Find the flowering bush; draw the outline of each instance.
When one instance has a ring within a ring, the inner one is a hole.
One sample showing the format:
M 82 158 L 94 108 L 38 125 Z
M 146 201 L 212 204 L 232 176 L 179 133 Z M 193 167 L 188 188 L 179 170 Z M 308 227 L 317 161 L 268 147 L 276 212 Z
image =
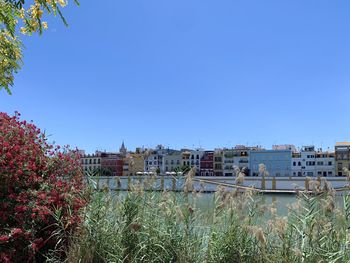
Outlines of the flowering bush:
M 20 114 L 16 112 L 14 117 L 0 112 L 0 262 L 24 262 L 43 261 L 46 254 L 55 250 L 59 257 L 65 257 L 65 249 L 68 245 L 69 238 L 77 229 L 81 221 L 80 210 L 86 203 L 82 195 L 83 191 L 82 171 L 77 153 L 68 149 L 68 147 L 61 148 L 49 144 L 44 134 L 34 124 L 19 120 Z

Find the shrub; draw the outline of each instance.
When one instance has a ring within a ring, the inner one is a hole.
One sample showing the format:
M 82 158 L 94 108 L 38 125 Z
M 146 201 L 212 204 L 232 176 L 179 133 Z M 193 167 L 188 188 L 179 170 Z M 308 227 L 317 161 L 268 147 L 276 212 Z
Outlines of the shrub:
M 57 258 L 65 257 L 65 251 L 69 242 L 69 238 L 78 228 L 81 221 L 80 210 L 86 203 L 82 195 L 83 189 L 82 172 L 77 152 L 71 151 L 66 147 L 54 146 L 48 143 L 44 133 L 33 124 L 25 121 L 20 121 L 20 114 L 16 112 L 14 116 L 10 116 L 5 113 L 0 113 L 0 262 L 40 262 L 45 260 L 45 256 L 54 250 Z

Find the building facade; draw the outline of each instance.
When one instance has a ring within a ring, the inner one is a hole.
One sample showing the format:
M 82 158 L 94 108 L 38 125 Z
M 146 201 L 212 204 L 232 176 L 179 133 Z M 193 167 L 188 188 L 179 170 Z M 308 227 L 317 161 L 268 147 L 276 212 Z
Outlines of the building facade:
M 214 169 L 213 171 L 214 163 L 214 151 L 205 151 L 200 161 L 200 175 L 203 176 L 213 176 L 214 174 Z
M 213 170 L 214 176 L 223 176 L 223 150 L 221 149 L 215 149 L 213 156 Z
M 85 174 L 90 174 L 94 171 L 97 171 L 101 169 L 101 154 L 98 152 L 94 153 L 96 154 L 88 154 L 82 153 L 81 158 L 81 162 L 83 170 Z
M 254 151 L 262 148 L 250 147 L 248 147 L 240 145 L 238 145 L 231 149 L 224 149 L 223 152 L 223 175 L 226 176 L 236 176 L 236 172 L 237 168 L 238 168 L 242 171 L 247 175 L 249 175 L 249 155 L 250 151 Z
M 174 152 L 169 152 L 169 153 L 163 156 L 163 162 L 162 173 L 173 172 L 176 170 L 181 168 L 182 164 L 182 156 L 180 151 L 172 151 Z
M 335 157 L 334 153 L 330 152 L 324 152 L 320 149 L 316 150 L 314 146 L 303 146 L 300 152 L 292 152 L 292 176 L 307 176 L 311 177 L 320 176 L 324 177 L 329 176 L 335 176 Z
M 122 176 L 123 174 L 123 158 L 120 154 L 116 153 L 101 152 L 101 169 L 104 175 L 117 176 Z
M 350 169 L 350 142 L 337 142 L 335 146 L 335 159 L 336 165 L 335 163 L 336 169 L 336 175 L 339 176 L 347 176 L 347 174 Z
M 137 175 L 144 172 L 144 166 L 145 162 L 144 161 L 144 157 L 143 152 L 142 154 L 137 148 L 135 153 L 128 153 L 127 155 L 124 159 L 123 170 L 123 175 L 126 176 L 132 176 Z
M 190 168 L 195 168 L 196 170 L 196 176 L 199 176 L 200 174 L 200 161 L 202 158 L 204 154 L 204 150 L 200 149 L 195 149 L 197 150 L 191 150 L 190 153 Z
M 270 176 L 282 177 L 287 177 L 291 176 L 291 168 L 292 154 L 291 150 L 253 150 L 255 151 L 250 151 L 249 156 L 249 160 L 250 174 L 253 176 L 259 176 L 260 172 L 259 171 L 259 165 L 264 164 L 269 175 Z

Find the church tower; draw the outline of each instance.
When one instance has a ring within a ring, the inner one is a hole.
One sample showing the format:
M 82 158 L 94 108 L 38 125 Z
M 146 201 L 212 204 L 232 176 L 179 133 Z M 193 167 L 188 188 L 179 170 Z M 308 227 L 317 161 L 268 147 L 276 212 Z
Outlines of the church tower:
M 127 149 L 124 144 L 124 141 L 123 141 L 121 146 L 119 150 L 120 153 L 124 156 L 126 156 L 127 152 Z

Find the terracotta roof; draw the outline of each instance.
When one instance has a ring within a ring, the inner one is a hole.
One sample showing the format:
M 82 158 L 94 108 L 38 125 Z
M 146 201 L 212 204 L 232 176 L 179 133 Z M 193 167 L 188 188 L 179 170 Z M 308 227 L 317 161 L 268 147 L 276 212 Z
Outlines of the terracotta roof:
M 336 142 L 336 146 L 342 146 L 344 145 L 349 146 L 350 144 L 350 142 Z

